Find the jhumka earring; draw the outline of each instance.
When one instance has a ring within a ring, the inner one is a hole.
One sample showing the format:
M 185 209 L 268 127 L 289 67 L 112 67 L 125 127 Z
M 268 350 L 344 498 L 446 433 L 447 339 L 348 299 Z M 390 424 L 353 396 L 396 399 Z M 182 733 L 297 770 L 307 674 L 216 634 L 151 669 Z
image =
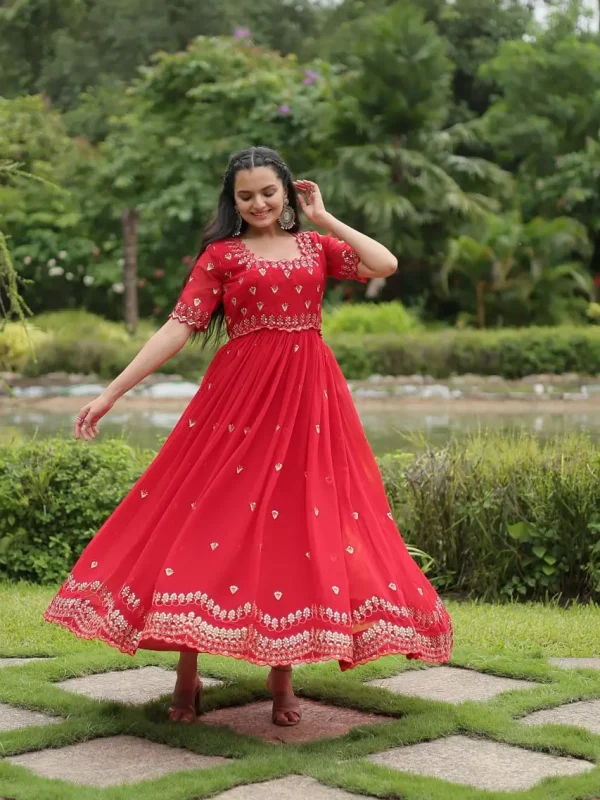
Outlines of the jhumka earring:
M 294 225 L 296 221 L 296 216 L 293 208 L 289 205 L 289 201 L 287 197 L 285 197 L 282 211 L 278 219 L 281 228 L 285 230 L 291 229 Z
M 236 205 L 235 209 L 236 213 L 236 226 L 234 232 L 234 236 L 239 236 L 241 233 L 243 219 Z

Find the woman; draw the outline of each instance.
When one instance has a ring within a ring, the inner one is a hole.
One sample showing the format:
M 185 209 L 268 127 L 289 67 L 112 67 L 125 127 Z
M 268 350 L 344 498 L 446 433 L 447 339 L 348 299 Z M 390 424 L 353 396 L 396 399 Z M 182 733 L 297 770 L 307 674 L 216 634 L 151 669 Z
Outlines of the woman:
M 63 625 L 81 637 L 98 638 L 132 655 L 140 648 L 181 652 L 170 719 L 192 723 L 200 712 L 202 684 L 197 674 L 197 653 L 228 655 L 271 667 L 267 683 L 273 695 L 273 722 L 278 725 L 297 725 L 302 714 L 291 684 L 291 665 L 337 659 L 343 670 L 389 653 L 436 662 L 449 660 L 452 644 L 452 624 L 437 594 L 410 557 L 395 526 L 378 469 L 339 367 L 320 335 L 322 301 L 327 277 L 361 280 L 393 274 L 397 259 L 383 246 L 328 214 L 316 183 L 292 180 L 288 167 L 276 152 L 259 146 L 234 155 L 226 173 L 215 219 L 208 227 L 202 249 L 168 321 L 99 397 L 82 408 L 75 423 L 75 438 L 92 439 L 98 434 L 98 422 L 120 397 L 182 348 L 189 336 L 224 318 L 230 340 L 216 353 L 199 390 L 151 465 L 89 544 L 45 614 L 45 619 Z M 308 220 L 329 233 L 300 232 L 298 201 Z

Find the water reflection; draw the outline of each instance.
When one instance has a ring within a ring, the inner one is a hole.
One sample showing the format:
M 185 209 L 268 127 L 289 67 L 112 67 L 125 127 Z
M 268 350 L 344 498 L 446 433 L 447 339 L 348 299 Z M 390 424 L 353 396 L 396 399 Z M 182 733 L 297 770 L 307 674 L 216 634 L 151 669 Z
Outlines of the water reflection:
M 399 449 L 420 450 L 428 444 L 436 447 L 443 446 L 451 436 L 459 437 L 485 429 L 505 432 L 519 430 L 531 431 L 543 439 L 558 433 L 587 432 L 595 439 L 600 439 L 600 409 L 580 412 L 540 414 L 539 410 L 529 413 L 513 413 L 508 405 L 506 413 L 466 413 L 447 411 L 432 414 L 431 410 L 406 409 L 401 407 L 375 413 L 362 413 L 361 418 L 368 438 L 375 452 L 381 454 Z M 100 424 L 103 437 L 122 437 L 135 446 L 157 448 L 180 418 L 181 411 L 145 410 L 141 411 L 111 412 Z M 56 435 L 72 436 L 73 414 L 35 411 L 20 411 L 0 414 L 0 441 L 7 442 L 29 438 Z

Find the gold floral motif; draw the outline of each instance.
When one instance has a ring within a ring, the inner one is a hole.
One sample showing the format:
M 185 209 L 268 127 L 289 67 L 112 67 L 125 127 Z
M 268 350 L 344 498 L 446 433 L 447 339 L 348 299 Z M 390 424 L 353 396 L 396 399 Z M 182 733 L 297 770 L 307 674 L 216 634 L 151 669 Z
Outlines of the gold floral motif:
M 136 628 L 115 605 L 113 594 L 98 581 L 78 585 L 71 576 L 44 614 L 45 621 L 57 623 L 88 639 L 97 638 L 132 656 L 143 640 L 160 640 L 178 649 L 183 645 L 207 653 L 236 656 L 261 665 L 277 663 L 303 663 L 335 658 L 349 666 L 354 666 L 387 654 L 399 653 L 438 663 L 449 660 L 452 649 L 452 629 L 449 622 L 446 632 L 430 635 L 411 626 L 382 619 L 354 625 L 349 633 L 314 627 L 290 636 L 276 638 L 259 633 L 254 625 L 229 628 L 216 627 L 191 611 L 184 613 L 170 613 L 154 609 L 142 619 L 142 627 Z M 86 587 L 93 598 L 62 596 L 69 587 Z M 120 593 L 129 608 L 140 603 L 128 587 Z M 437 623 L 447 619 L 442 603 L 439 599 L 436 606 Z M 232 612 L 224 612 L 219 609 L 218 618 L 232 622 L 236 619 Z M 311 618 L 306 608 L 301 621 L 307 621 Z M 245 609 L 252 607 L 246 602 Z
M 205 329 L 208 325 L 211 315 L 210 313 L 199 308 L 197 308 L 182 301 L 179 301 L 169 315 L 169 317 L 176 320 L 187 324 L 199 330 Z
M 232 238 L 228 243 L 236 257 L 239 264 L 247 270 L 259 265 L 260 274 L 266 274 L 266 269 L 280 269 L 285 273 L 290 272 L 294 269 L 311 268 L 318 256 L 319 247 L 314 242 L 310 232 L 301 232 L 296 235 L 296 242 L 301 255 L 288 260 L 269 261 L 255 255 L 241 240 Z
M 61 624 L 84 638 L 98 638 L 132 656 L 144 640 L 162 641 L 178 649 L 182 646 L 191 647 L 201 652 L 238 657 L 259 665 L 290 663 L 298 664 L 335 659 L 348 666 L 355 666 L 387 654 L 402 654 L 437 663 L 446 661 L 450 658 L 452 647 L 452 630 L 431 636 L 405 625 L 399 625 L 386 620 L 378 620 L 360 629 L 347 633 L 314 627 L 296 634 L 277 638 L 263 635 L 253 626 L 228 628 L 215 626 L 193 613 L 170 613 L 153 611 L 143 620 L 143 628 L 135 628 L 115 606 L 111 593 L 106 590 L 98 596 L 101 610 L 87 599 L 76 597 L 70 599 L 57 594 L 44 615 L 46 621 Z
M 292 331 L 301 331 L 311 329 L 320 330 L 321 324 L 320 314 L 316 313 L 301 314 L 290 316 L 276 315 L 272 314 L 268 316 L 265 313 L 259 316 L 253 315 L 245 318 L 235 323 L 230 327 L 229 332 L 230 339 L 234 339 L 255 331 L 264 329 Z
M 401 620 L 403 624 L 421 629 L 419 634 L 426 639 L 426 630 L 443 624 L 448 618 L 442 602 L 438 597 L 434 608 L 428 611 L 394 604 L 388 600 L 374 596 L 367 599 L 350 613 L 321 605 L 302 608 L 281 617 L 274 617 L 258 608 L 255 604 L 248 602 L 235 608 L 223 608 L 205 593 L 199 591 L 184 593 L 154 591 L 151 610 L 140 608 L 141 602 L 128 585 L 119 592 L 119 597 L 131 611 L 135 611 L 145 620 L 143 624 L 145 634 L 148 635 L 148 619 L 157 616 L 200 618 L 189 606 L 196 606 L 220 621 L 239 622 L 248 619 L 250 623 L 259 623 L 269 631 L 281 631 L 317 620 L 353 631 L 366 623 L 371 627 L 376 624 L 392 624 L 390 620 L 377 620 L 376 614 Z M 109 616 L 121 614 L 115 608 L 114 596 L 106 586 L 98 580 L 91 582 L 77 582 L 71 574 L 49 608 L 63 609 L 54 621 L 61 621 L 61 614 L 73 604 L 80 608 L 85 606 L 90 595 L 96 596 Z M 185 612 L 170 613 L 161 610 L 172 606 L 188 606 Z M 82 595 L 87 597 L 64 597 L 64 592 Z M 238 591 L 238 587 L 232 584 L 230 591 L 233 595 Z M 331 588 L 337 596 L 340 587 L 335 586 Z M 305 556 L 310 560 L 310 551 Z

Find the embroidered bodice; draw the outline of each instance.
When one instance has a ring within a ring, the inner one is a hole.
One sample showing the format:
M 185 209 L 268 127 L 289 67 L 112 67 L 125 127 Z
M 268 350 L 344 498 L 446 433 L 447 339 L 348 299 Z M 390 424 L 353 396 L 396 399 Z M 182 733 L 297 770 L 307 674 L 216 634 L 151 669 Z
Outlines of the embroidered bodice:
M 311 231 L 298 233 L 295 238 L 300 255 L 290 260 L 269 261 L 259 257 L 240 239 L 232 238 L 212 243 L 199 257 L 170 317 L 201 331 L 206 329 L 219 303 L 223 303 L 228 334 L 232 339 L 263 328 L 286 330 L 320 329 L 323 296 L 327 277 L 362 280 L 357 273 L 359 257 L 349 245 L 329 235 L 325 236 Z

